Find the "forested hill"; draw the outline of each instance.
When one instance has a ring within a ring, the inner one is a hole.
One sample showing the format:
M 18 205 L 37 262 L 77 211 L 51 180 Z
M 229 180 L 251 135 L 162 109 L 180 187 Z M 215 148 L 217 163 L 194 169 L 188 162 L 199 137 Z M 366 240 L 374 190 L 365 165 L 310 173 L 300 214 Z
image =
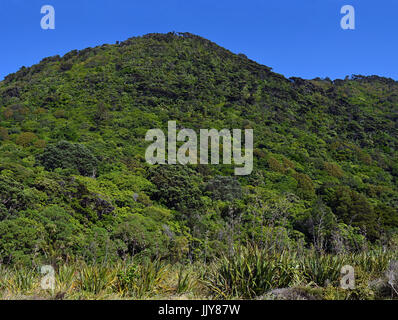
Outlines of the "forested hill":
M 344 80 L 286 78 L 249 59 L 243 54 L 235 54 L 203 38 L 187 33 L 150 34 L 109 45 L 72 51 L 65 55 L 45 58 L 38 64 L 9 75 L 0 84 L 0 263 L 28 262 L 34 259 L 63 259 L 74 257 L 94 260 L 124 258 L 140 252 L 175 259 L 211 257 L 234 244 L 248 240 L 260 243 L 277 238 L 280 245 L 291 246 L 300 241 L 324 251 L 359 250 L 367 245 L 388 244 L 398 240 L 398 152 L 398 82 L 383 77 L 354 75 Z M 179 128 L 254 129 L 254 169 L 251 175 L 237 178 L 233 174 L 234 165 L 151 166 L 145 162 L 145 135 L 148 129 L 166 128 L 169 120 L 176 120 Z

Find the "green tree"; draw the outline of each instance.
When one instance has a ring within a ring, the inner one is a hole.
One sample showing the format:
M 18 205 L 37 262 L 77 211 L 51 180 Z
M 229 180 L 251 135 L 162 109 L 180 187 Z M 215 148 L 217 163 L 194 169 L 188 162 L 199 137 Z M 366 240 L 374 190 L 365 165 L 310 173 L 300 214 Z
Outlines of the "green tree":
M 226 201 L 231 201 L 235 199 L 240 199 L 242 196 L 242 188 L 238 180 L 235 178 L 227 176 L 217 176 L 212 179 L 207 183 L 205 187 L 205 191 L 212 199 Z
M 68 141 L 61 141 L 53 145 L 48 145 L 44 150 L 42 154 L 37 157 L 38 161 L 44 166 L 46 170 L 51 171 L 57 168 L 70 169 L 84 176 L 95 176 L 98 164 L 98 160 L 87 147 L 81 144 L 66 142 Z
M 177 165 L 168 166 L 164 165 L 158 166 L 150 169 L 149 178 L 152 183 L 156 186 L 156 190 L 152 194 L 153 199 L 165 205 L 169 208 L 181 211 L 185 213 L 189 211 L 196 210 L 202 206 L 201 198 L 201 188 L 202 182 L 201 178 L 196 171 L 187 166 Z
M 107 107 L 103 102 L 99 102 L 98 104 L 95 112 L 93 118 L 97 126 L 99 126 L 103 124 L 106 124 L 110 117 L 109 112 Z
M 15 219 L 11 219 L 0 222 L 0 259 L 1 263 L 8 264 L 14 263 L 31 264 L 33 263 L 32 259 L 37 255 L 41 256 L 43 252 L 44 239 L 46 234 L 43 226 L 39 222 L 23 217 L 19 217 Z
M 378 228 L 380 227 L 377 223 L 377 215 L 375 214 L 373 206 L 368 202 L 365 196 L 347 187 L 343 186 L 336 189 L 329 202 L 329 204 L 333 211 L 340 220 L 349 225 L 360 228 L 366 234 L 369 239 L 373 240 L 377 239 L 379 235 Z
M 24 190 L 24 186 L 18 182 L 7 176 L 0 175 L 0 221 L 10 218 L 18 212 L 27 208 L 30 201 L 28 194 Z

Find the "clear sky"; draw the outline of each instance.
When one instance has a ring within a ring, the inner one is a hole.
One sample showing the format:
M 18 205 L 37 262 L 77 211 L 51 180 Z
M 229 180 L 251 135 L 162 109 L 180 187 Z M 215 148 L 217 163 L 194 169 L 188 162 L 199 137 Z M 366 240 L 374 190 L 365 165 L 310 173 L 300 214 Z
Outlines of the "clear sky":
M 149 33 L 174 31 L 198 34 L 236 53 L 244 53 L 251 59 L 273 68 L 273 70 L 288 77 L 295 76 L 306 78 L 324 77 L 343 78 L 347 75 L 356 74 L 370 75 L 374 74 L 398 79 L 398 0 L 392 0 L 226 0 L 18 0 L 0 0 L 0 28 L 1 32 L 0 59 L 0 79 L 24 66 L 30 66 L 39 62 L 42 58 L 58 54 L 62 55 L 73 49 L 81 49 Z M 356 13 L 356 30 L 341 30 L 340 21 L 343 16 L 340 12 L 342 6 L 348 4 L 354 6 Z M 40 10 L 43 5 L 52 5 L 55 9 L 55 30 L 42 30 L 40 24 L 42 16 Z

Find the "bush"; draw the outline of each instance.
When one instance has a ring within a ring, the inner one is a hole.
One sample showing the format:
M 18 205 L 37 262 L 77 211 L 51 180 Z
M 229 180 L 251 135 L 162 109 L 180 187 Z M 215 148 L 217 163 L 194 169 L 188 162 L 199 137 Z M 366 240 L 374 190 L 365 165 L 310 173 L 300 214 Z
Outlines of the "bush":
M 68 256 L 72 256 L 77 250 L 82 243 L 83 237 L 83 233 L 82 226 L 66 211 L 58 206 L 55 205 L 45 208 L 41 213 L 33 212 L 33 219 L 41 222 L 46 231 L 45 236 L 45 249 L 48 259 L 53 259 L 52 263 L 61 258 L 64 262 Z
M 43 239 L 45 235 L 45 231 L 42 225 L 35 221 L 25 218 L 17 218 L 0 222 L 0 263 L 9 264 L 21 264 L 32 265 L 36 256 L 42 252 L 44 242 Z
M 344 264 L 344 260 L 339 256 L 334 256 L 327 254 L 322 254 L 315 253 L 305 256 L 301 261 L 301 266 L 304 277 L 307 282 L 312 283 L 319 286 L 325 286 L 329 283 L 333 285 L 337 285 L 340 278 L 341 267 L 342 268 Z
M 209 181 L 205 187 L 205 191 L 209 194 L 212 199 L 226 201 L 233 201 L 234 199 L 238 199 L 242 197 L 242 188 L 239 182 L 235 178 L 227 176 L 218 176 Z
M 137 213 L 135 214 L 127 214 L 127 216 L 121 218 L 121 222 L 115 226 L 111 237 L 117 246 L 117 249 L 120 257 L 125 258 L 135 255 L 144 251 L 149 256 L 155 256 L 157 257 L 167 255 L 166 245 L 167 247 L 167 238 L 163 231 L 162 225 L 158 223 L 150 217 L 146 217 Z
M 56 144 L 47 146 L 42 154 L 37 157 L 37 159 L 48 171 L 52 171 L 57 168 L 70 169 L 84 176 L 95 175 L 97 168 L 98 160 L 91 152 L 88 148 L 83 145 L 65 141 L 61 141 Z
M 22 133 L 17 137 L 16 142 L 17 144 L 22 146 L 25 147 L 32 145 L 33 142 L 39 138 L 33 133 L 31 132 L 23 132 L 25 133 Z
M 117 278 L 116 287 L 117 291 L 123 295 L 129 294 L 128 295 L 138 298 L 142 298 L 150 295 L 154 295 L 158 292 L 159 286 L 163 280 L 165 270 L 165 266 L 158 260 L 152 261 L 146 260 L 138 264 L 133 264 L 118 273 Z
M 77 283 L 80 290 L 92 293 L 96 295 L 100 294 L 103 291 L 112 286 L 113 282 L 115 281 L 114 272 L 106 267 L 96 266 L 85 266 L 81 268 L 78 274 L 78 278 Z
M 205 283 L 213 294 L 218 298 L 222 297 L 227 298 L 235 297 L 251 299 L 257 296 L 260 296 L 275 288 L 281 288 L 289 286 L 295 283 L 298 279 L 298 266 L 294 260 L 294 255 L 285 253 L 269 255 L 267 251 L 253 245 L 245 247 L 239 247 L 232 256 L 224 256 L 218 260 L 212 270 L 205 275 Z
M 152 194 L 152 198 L 167 206 L 168 208 L 178 210 L 185 213 L 202 207 L 202 203 L 200 198 L 201 194 L 200 185 L 201 187 L 201 181 L 199 175 L 192 169 L 186 166 L 179 165 L 165 166 L 161 165 L 150 169 L 149 180 L 156 186 L 157 190 Z
M 0 221 L 12 217 L 16 213 L 27 208 L 30 200 L 28 194 L 24 190 L 24 186 L 18 182 L 11 178 L 7 176 L 0 175 Z

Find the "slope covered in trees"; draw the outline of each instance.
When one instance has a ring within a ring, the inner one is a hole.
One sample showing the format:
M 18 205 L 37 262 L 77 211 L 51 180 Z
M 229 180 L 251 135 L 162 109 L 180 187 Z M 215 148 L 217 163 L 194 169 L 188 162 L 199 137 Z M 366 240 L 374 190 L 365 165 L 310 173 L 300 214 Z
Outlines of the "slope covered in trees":
M 89 261 L 117 261 L 138 253 L 181 261 L 186 259 L 207 261 L 241 243 L 251 241 L 260 246 L 272 245 L 291 248 L 303 245 L 327 252 L 357 251 L 375 245 L 393 246 L 397 243 L 398 219 L 398 136 L 398 81 L 375 76 L 367 77 L 357 75 L 343 80 L 286 78 L 247 58 L 242 54 L 237 55 L 203 38 L 190 34 L 147 34 L 112 45 L 105 45 L 43 59 L 40 63 L 7 76 L 0 84 L 0 262 L 4 264 L 54 262 L 77 258 Z M 151 166 L 145 162 L 145 131 L 155 128 L 166 129 L 168 120 L 176 120 L 179 128 L 254 129 L 254 170 L 250 176 L 235 177 L 231 165 Z

